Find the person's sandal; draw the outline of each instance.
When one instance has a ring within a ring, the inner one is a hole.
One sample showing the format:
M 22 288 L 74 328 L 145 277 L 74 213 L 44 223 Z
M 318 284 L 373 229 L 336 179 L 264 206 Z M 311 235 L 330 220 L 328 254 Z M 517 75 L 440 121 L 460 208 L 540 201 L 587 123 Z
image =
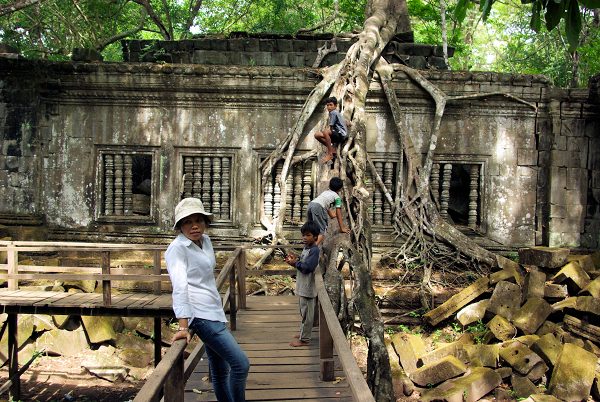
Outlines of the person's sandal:
M 290 342 L 289 346 L 296 347 L 309 346 L 310 344 L 309 342 L 305 342 L 300 340 L 297 340 Z

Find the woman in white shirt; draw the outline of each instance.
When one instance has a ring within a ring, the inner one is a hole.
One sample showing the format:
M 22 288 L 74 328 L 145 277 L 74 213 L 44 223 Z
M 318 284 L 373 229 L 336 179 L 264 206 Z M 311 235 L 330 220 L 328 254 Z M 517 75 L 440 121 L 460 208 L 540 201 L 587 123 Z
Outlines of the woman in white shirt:
M 227 322 L 215 281 L 214 272 L 216 261 L 211 241 L 204 232 L 209 225 L 212 214 L 205 211 L 202 202 L 196 198 L 185 198 L 175 208 L 175 228 L 181 232 L 169 246 L 165 254 L 168 272 L 172 283 L 173 310 L 179 322 L 178 331 L 172 340 L 183 339 L 191 340 L 190 329 L 199 336 L 205 346 L 211 372 L 213 388 L 219 402 L 244 402 L 246 380 L 249 369 L 248 358 L 237 343 L 227 327 Z

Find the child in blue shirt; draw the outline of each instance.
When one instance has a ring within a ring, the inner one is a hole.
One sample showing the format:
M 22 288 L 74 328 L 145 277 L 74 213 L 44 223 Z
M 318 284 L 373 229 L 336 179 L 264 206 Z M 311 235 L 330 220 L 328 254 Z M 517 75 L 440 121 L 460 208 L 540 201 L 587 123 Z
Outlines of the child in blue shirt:
M 330 97 L 326 99 L 326 108 L 329 113 L 328 126 L 322 131 L 317 131 L 314 135 L 319 142 L 326 146 L 327 150 L 326 156 L 322 159 L 322 163 L 326 163 L 332 160 L 335 154 L 334 144 L 342 143 L 347 138 L 347 128 L 343 116 L 337 110 L 337 97 Z
M 319 229 L 315 222 L 306 222 L 301 228 L 302 238 L 305 246 L 299 257 L 292 254 L 288 254 L 285 259 L 286 262 L 297 269 L 296 286 L 296 293 L 299 298 L 299 306 L 301 318 L 300 332 L 296 339 L 289 344 L 294 347 L 308 346 L 310 342 L 314 318 L 315 300 L 317 295 L 315 285 L 315 271 L 319 261 L 319 249 L 316 243 L 317 238 L 319 234 Z

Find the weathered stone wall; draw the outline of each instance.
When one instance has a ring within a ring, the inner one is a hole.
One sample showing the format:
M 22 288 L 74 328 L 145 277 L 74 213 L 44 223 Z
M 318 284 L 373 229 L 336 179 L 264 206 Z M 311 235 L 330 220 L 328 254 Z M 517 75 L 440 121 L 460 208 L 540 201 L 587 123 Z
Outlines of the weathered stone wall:
M 0 74 L 2 78 L 0 193 L 0 215 L 9 223 L 11 216 L 44 216 L 52 238 L 88 240 L 133 239 L 137 241 L 166 241 L 171 236 L 172 210 L 184 189 L 185 175 L 184 156 L 208 157 L 218 155 L 231 162 L 231 217 L 217 220 L 211 232 L 231 239 L 260 234 L 259 216 L 260 194 L 258 174 L 260 159 L 289 133 L 305 99 L 318 80 L 309 70 L 284 67 L 254 67 L 121 63 L 44 63 L 0 59 Z M 550 90 L 544 78 L 490 73 L 457 73 L 434 71 L 422 73 L 450 95 L 467 95 L 479 92 L 504 92 L 520 97 L 531 105 L 500 96 L 450 103 L 441 128 L 436 163 L 479 165 L 478 191 L 479 231 L 502 246 L 520 246 L 544 243 L 544 237 L 553 244 L 586 245 L 597 233 L 580 235 L 597 220 L 585 220 L 589 180 L 597 175 L 597 163 L 589 157 L 598 140 L 598 108 L 592 104 L 588 107 L 583 93 L 575 92 L 566 98 L 563 91 Z M 152 194 L 149 215 L 118 219 L 103 215 L 102 155 L 125 151 L 151 159 Z M 417 137 L 417 148 L 425 154 L 433 113 L 431 99 L 407 77 L 397 76 L 394 82 L 405 117 L 400 129 Z M 378 83 L 373 82 L 368 105 L 368 150 L 374 159 L 393 160 L 399 151 L 396 130 Z M 552 206 L 561 202 L 569 212 L 574 204 L 581 206 L 579 216 L 563 214 L 559 223 Z M 563 155 L 553 141 L 560 141 L 561 136 L 569 137 L 564 146 L 568 156 Z M 316 147 L 314 139 L 306 137 L 299 147 L 306 150 Z M 375 230 L 376 241 L 385 241 L 387 229 Z M 586 177 L 567 187 L 567 177 Z M 317 113 L 310 123 L 315 124 L 326 115 Z M 576 151 L 579 157 L 577 166 L 561 166 L 574 163 Z M 573 138 L 587 138 L 574 144 Z M 580 104 L 570 101 L 579 96 Z

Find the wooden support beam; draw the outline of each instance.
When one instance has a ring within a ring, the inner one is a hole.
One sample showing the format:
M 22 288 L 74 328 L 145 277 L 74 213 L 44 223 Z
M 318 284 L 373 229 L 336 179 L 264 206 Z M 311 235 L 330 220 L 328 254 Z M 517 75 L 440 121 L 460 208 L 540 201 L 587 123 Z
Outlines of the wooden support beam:
M 229 301 L 230 323 L 230 328 L 233 332 L 236 330 L 237 322 L 236 312 L 237 308 L 236 301 L 236 267 L 230 268 L 229 278 Z M 236 259 L 236 262 L 239 262 L 239 259 Z
M 18 330 L 17 326 L 18 314 L 8 314 L 7 320 L 8 322 L 8 349 L 9 371 L 9 377 L 12 381 L 9 393 L 11 400 L 19 401 L 21 394 L 20 385 L 20 377 L 18 374 L 19 365 L 18 364 Z
M 156 367 L 159 363 L 162 357 L 162 340 L 161 321 L 161 317 L 154 317 L 153 322 L 154 320 L 154 341 L 153 339 L 154 347 L 154 366 Z
M 319 319 L 320 323 L 319 330 L 319 345 L 320 367 L 320 377 L 322 381 L 333 381 L 335 378 L 334 372 L 333 351 L 333 339 L 330 333 L 327 322 L 326 322 L 322 306 L 319 303 Z
M 8 274 L 18 274 L 18 252 L 16 248 L 12 247 L 7 247 L 7 254 Z M 18 280 L 8 278 L 8 290 L 18 290 Z
M 161 273 L 161 250 L 155 250 L 153 254 L 153 274 L 156 275 L 160 275 Z M 161 294 L 161 282 L 154 282 L 153 291 L 154 289 L 154 294 Z
M 104 306 L 111 306 L 111 284 L 110 280 L 103 280 L 102 282 L 103 294 L 103 298 Z M 110 275 L 110 251 L 102 251 L 102 260 L 101 264 L 102 270 L 102 274 Z
M 246 272 L 247 258 L 245 249 L 240 249 L 236 266 L 237 270 L 238 283 L 239 305 L 239 309 L 246 309 Z

